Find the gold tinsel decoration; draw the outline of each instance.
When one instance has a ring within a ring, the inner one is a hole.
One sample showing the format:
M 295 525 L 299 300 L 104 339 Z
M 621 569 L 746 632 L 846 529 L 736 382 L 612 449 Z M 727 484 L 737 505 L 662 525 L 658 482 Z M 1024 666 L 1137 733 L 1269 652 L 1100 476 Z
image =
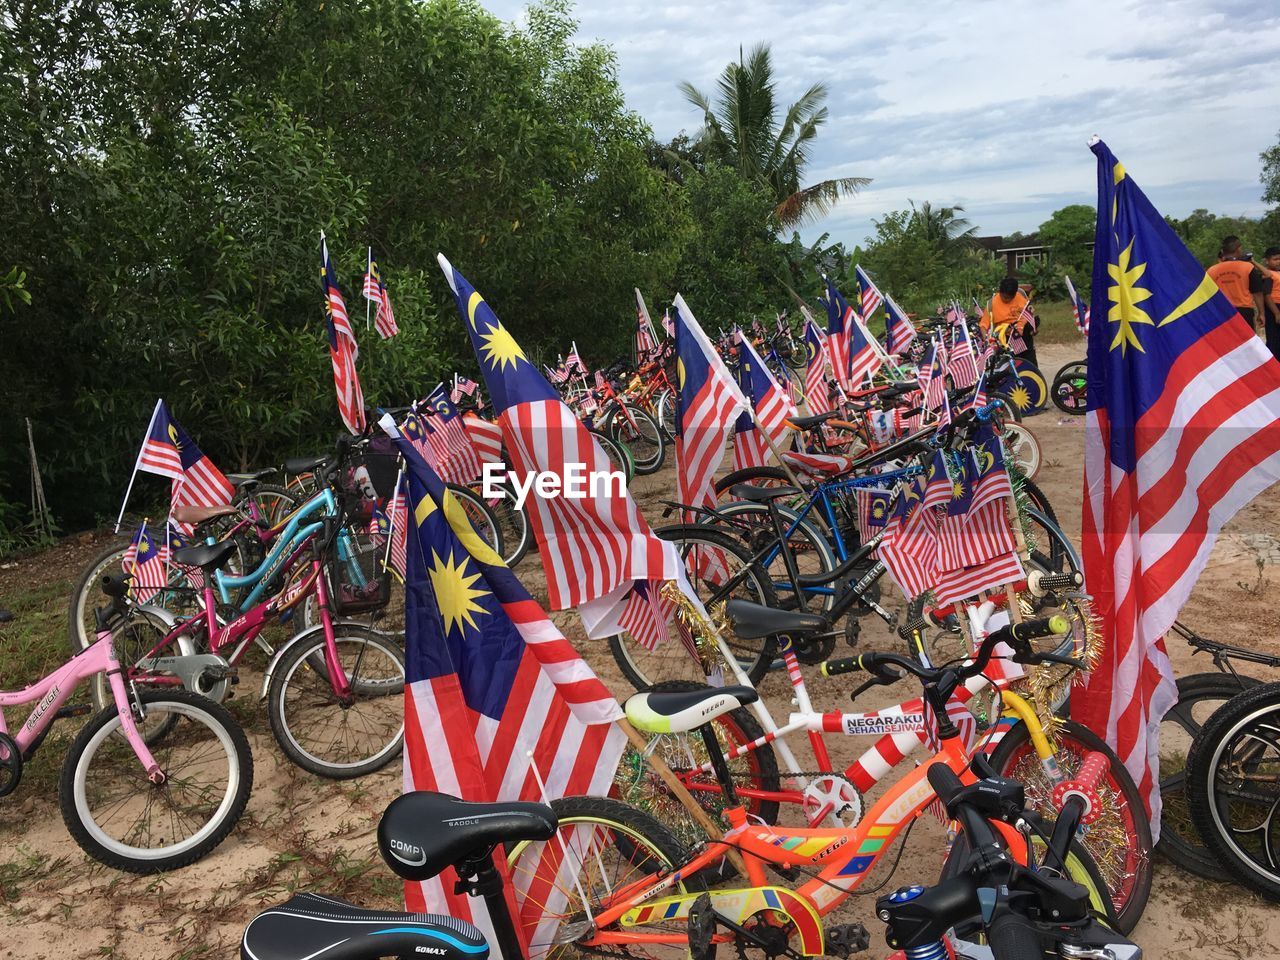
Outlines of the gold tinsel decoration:
M 1060 664 L 1042 664 L 1028 667 L 1026 676 L 1021 683 L 1024 694 L 1035 711 L 1050 742 L 1054 743 L 1062 722 L 1056 708 L 1066 699 L 1072 685 L 1081 674 L 1076 668 Z M 1101 639 L 1096 615 L 1090 598 L 1084 595 L 1075 595 L 1068 599 L 1062 612 L 1071 622 L 1073 628 L 1071 648 L 1062 652 L 1086 663 L 1086 673 L 1095 667 L 1101 655 Z M 1018 597 L 1026 615 L 1041 617 L 1047 615 L 1045 610 L 1033 611 L 1024 597 Z
M 709 611 L 710 619 L 706 618 L 689 597 L 683 592 L 675 581 L 667 581 L 661 588 L 662 596 L 674 606 L 678 622 L 687 629 L 698 652 L 705 674 L 709 676 L 716 670 L 724 667 L 718 640 L 730 631 L 725 602 L 713 604 Z

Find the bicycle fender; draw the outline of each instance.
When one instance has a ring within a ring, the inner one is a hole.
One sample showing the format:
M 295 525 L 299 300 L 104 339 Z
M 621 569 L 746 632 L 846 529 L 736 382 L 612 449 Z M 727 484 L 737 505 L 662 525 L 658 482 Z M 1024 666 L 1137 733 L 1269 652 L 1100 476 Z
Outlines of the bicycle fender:
M 276 668 L 285 653 L 298 643 L 313 636 L 316 632 L 323 632 L 323 624 L 317 624 L 294 635 L 277 649 L 269 662 L 265 671 L 260 696 L 260 701 L 265 701 L 268 695 L 269 687 Z M 351 626 L 363 629 L 370 629 L 366 623 L 352 620 L 336 620 L 332 622 L 335 629 L 342 626 Z
M 756 887 L 710 891 L 711 905 L 716 913 L 740 925 L 756 914 L 766 911 L 784 914 L 794 925 L 799 939 L 799 951 L 806 956 L 821 956 L 824 952 L 824 941 L 820 917 L 813 905 L 793 891 L 777 886 Z M 647 905 L 636 907 L 623 914 L 619 922 L 624 926 L 635 926 L 674 919 L 686 919 L 693 903 L 701 893 L 658 899 Z

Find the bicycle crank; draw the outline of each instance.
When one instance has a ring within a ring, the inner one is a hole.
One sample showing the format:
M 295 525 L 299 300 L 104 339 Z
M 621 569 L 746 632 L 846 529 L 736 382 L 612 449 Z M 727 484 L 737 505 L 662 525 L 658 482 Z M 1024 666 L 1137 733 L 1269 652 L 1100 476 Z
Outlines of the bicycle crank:
M 864 807 L 860 791 L 845 778 L 834 775 L 826 775 L 812 781 L 805 787 L 803 804 L 808 822 L 813 823 L 833 817 L 849 828 L 856 826 L 861 819 Z
M 215 654 L 193 654 L 189 655 L 145 658 L 138 661 L 137 667 L 142 671 L 177 676 L 184 688 L 220 703 L 225 699 L 228 687 L 233 680 L 234 671 L 223 657 Z

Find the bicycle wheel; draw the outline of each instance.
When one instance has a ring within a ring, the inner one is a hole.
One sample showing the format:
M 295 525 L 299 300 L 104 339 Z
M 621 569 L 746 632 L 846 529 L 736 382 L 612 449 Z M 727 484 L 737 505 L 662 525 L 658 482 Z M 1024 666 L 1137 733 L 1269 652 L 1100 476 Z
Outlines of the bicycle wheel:
M 589 934 L 594 926 L 590 918 L 598 916 L 618 893 L 631 893 L 637 885 L 655 880 L 688 860 L 688 852 L 665 826 L 646 813 L 608 798 L 579 796 L 554 799 L 550 805 L 560 821 L 555 835 L 547 841 L 526 841 L 511 845 L 506 850 L 508 871 L 514 888 L 518 920 L 528 935 L 530 953 L 558 958 L 575 954 L 573 940 Z M 640 945 L 611 949 L 611 954 L 669 960 L 688 960 L 688 945 Z M 663 894 L 673 896 L 703 890 L 706 882 L 697 874 L 676 880 Z M 683 932 L 685 925 L 683 919 L 672 929 Z
M 243 495 L 237 498 L 236 505 L 244 508 L 250 501 L 256 506 L 259 516 L 272 526 L 281 524 L 304 501 L 297 496 L 295 491 L 283 486 L 259 483 L 251 486 Z
M 1098 822 L 1080 829 L 1079 837 L 1105 877 L 1120 932 L 1128 934 L 1140 918 L 1150 894 L 1152 878 L 1150 856 L 1152 845 L 1150 826 L 1141 795 L 1126 769 L 1114 752 L 1093 732 L 1074 721 L 1064 720 L 1055 737 L 1055 758 L 1064 778 L 1074 776 L 1085 756 L 1094 750 L 1109 756 L 1112 765 L 1097 786 L 1105 812 Z M 1052 785 L 1031 742 L 1026 725 L 1019 723 L 1004 736 L 990 757 L 992 767 L 1001 775 L 1024 783 L 1028 806 L 1051 820 L 1055 814 L 1052 799 Z
M 192 864 L 213 850 L 231 831 L 245 809 L 253 781 L 252 757 L 243 730 L 226 709 L 186 690 L 143 691 L 138 695 L 148 719 L 171 715 L 168 733 L 148 747 L 167 779 L 160 785 L 151 784 L 121 729 L 120 716 L 115 704 L 93 717 L 76 738 L 66 756 L 60 777 L 59 796 L 63 819 L 71 835 L 88 855 L 114 868 L 144 875 Z
M 824 593 L 807 593 L 799 599 L 789 576 L 767 505 L 748 502 L 733 502 L 717 509 L 720 516 L 732 522 L 721 525 L 724 530 L 742 540 L 750 554 L 756 555 L 772 544 L 772 548 L 761 565 L 766 567 L 781 607 L 788 609 L 802 608 L 811 612 L 824 613 L 833 605 L 835 597 L 832 585 L 827 585 Z M 776 507 L 783 530 L 787 532 L 787 542 L 800 576 L 820 577 L 834 570 L 838 562 L 835 552 L 823 531 L 808 517 L 801 518 L 795 510 L 779 502 Z
M 1195 739 L 1187 764 L 1186 793 L 1192 819 L 1203 840 L 1231 878 L 1271 900 L 1280 900 L 1280 825 L 1275 814 L 1280 807 L 1280 683 L 1263 683 L 1236 695 L 1214 712 Z
M 1054 521 L 1037 509 L 1028 507 L 1023 513 L 1022 522 L 1023 532 L 1028 551 L 1028 568 L 1034 568 L 1048 574 L 1083 573 L 1083 566 L 1079 554 L 1071 540 Z
M 1064 413 L 1075 416 L 1082 416 L 1086 413 L 1087 397 L 1087 364 L 1083 361 L 1077 361 L 1064 366 L 1055 376 L 1050 389 L 1050 396 L 1055 406 Z
M 1008 460 L 1028 478 L 1033 479 L 1038 474 L 1042 460 L 1041 448 L 1035 435 L 1026 427 L 1014 422 L 1006 422 L 1003 429 L 1002 438 Z
M 723 815 L 727 802 L 714 773 L 689 773 L 709 760 L 701 731 L 673 734 L 648 734 L 650 750 L 644 757 L 629 744 L 615 774 L 613 795 L 629 805 L 647 811 L 670 829 L 681 843 L 690 846 L 707 839 L 703 830 L 646 762 L 647 755 L 657 754 L 674 772 L 689 774 L 686 784 L 701 807 L 725 830 L 729 826 Z M 770 744 L 764 744 L 740 757 L 727 760 L 735 785 L 776 792 L 781 790 L 778 762 Z M 765 734 L 754 715 L 747 707 L 739 707 L 714 719 L 714 728 L 727 756 L 729 749 L 751 743 Z M 779 809 L 778 801 L 743 798 L 742 803 L 753 817 L 767 824 L 777 824 Z M 690 681 L 675 680 L 657 683 L 650 689 L 656 692 L 681 692 L 705 689 L 705 685 Z
M 1233 878 L 1207 846 L 1192 821 L 1186 790 L 1187 761 L 1193 742 L 1211 715 L 1223 704 L 1242 691 L 1258 685 L 1257 679 L 1214 671 L 1177 678 L 1178 701 L 1162 718 L 1160 730 L 1160 785 L 1162 808 L 1160 837 L 1155 849 L 1174 863 L 1191 872 L 1212 880 L 1225 882 Z
M 657 536 L 676 544 L 695 592 L 704 604 L 730 598 L 740 598 L 768 606 L 777 606 L 777 599 L 767 572 L 758 565 L 751 564 L 750 557 L 737 541 L 718 529 L 692 524 L 677 524 L 653 530 Z M 706 679 L 702 664 L 693 658 L 682 642 L 672 638 L 650 650 L 625 633 L 609 638 L 610 650 L 622 673 L 637 690 L 644 690 L 661 681 L 688 680 L 705 683 Z M 752 683 L 758 683 L 766 674 L 776 654 L 776 643 L 772 637 L 756 640 L 741 640 L 731 633 L 722 639 Z M 726 592 L 725 587 L 741 571 L 742 579 Z
M 500 556 L 505 556 L 506 545 L 502 525 L 493 511 L 480 496 L 467 487 L 447 483 L 446 488 L 452 494 L 462 507 L 473 527 L 487 545 Z
M 1056 513 L 1043 490 L 1029 478 L 1022 476 L 1018 481 L 1031 506 L 1038 510 L 1057 525 L 1058 521 Z
M 663 389 L 656 399 L 656 418 L 668 440 L 674 442 L 678 430 L 677 411 L 678 405 L 676 395 L 669 389 Z
M 623 474 L 625 483 L 628 487 L 636 474 L 633 455 L 627 445 L 596 430 L 590 430 L 594 437 L 600 445 L 614 470 Z
M 633 404 L 622 404 L 611 411 L 605 425 L 606 431 L 612 439 L 626 444 L 632 455 L 636 473 L 640 475 L 652 474 L 661 468 L 665 458 L 665 440 L 662 430 L 652 416 Z
M 504 487 L 499 497 L 483 500 L 501 531 L 503 543 L 503 558 L 508 567 L 514 569 L 525 556 L 533 542 L 533 533 L 524 510 L 516 507 L 514 493 Z M 480 497 L 480 491 L 472 487 L 473 494 Z
M 317 671 L 307 663 L 310 658 L 323 663 L 326 641 L 323 632 L 312 634 L 284 650 L 274 668 L 268 692 L 268 718 L 272 732 L 287 757 L 305 770 L 332 779 L 350 779 L 378 770 L 400 755 L 403 747 L 403 696 L 405 669 L 403 650 L 386 635 L 355 624 L 335 623 L 336 656 L 345 673 L 351 694 L 343 700 L 336 694 L 326 672 Z

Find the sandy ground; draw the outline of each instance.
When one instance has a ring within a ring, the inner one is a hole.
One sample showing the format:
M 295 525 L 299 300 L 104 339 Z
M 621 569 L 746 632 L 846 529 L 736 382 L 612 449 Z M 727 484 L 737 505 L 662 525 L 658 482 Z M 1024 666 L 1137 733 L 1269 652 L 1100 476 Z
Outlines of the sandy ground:
M 379 812 L 400 789 L 399 765 L 352 783 L 337 784 L 312 777 L 284 761 L 253 698 L 259 662 L 250 660 L 235 708 L 249 730 L 255 758 L 255 786 L 246 816 L 232 836 L 200 864 L 161 877 L 141 878 L 121 874 L 88 860 L 65 832 L 48 775 L 26 782 L 0 807 L 0 907 L 9 933 L 0 945 L 3 958 L 128 957 L 132 960 L 236 956 L 239 933 L 255 912 L 301 888 L 327 892 L 371 906 L 395 906 L 399 897 L 399 885 L 378 859 L 373 837 Z M 1134 938 L 1152 958 L 1230 958 L 1275 956 L 1280 936 L 1280 910 L 1237 887 L 1206 882 L 1158 860 L 1152 897 Z M 1249 643 L 1280 654 L 1274 565 L 1280 558 L 1280 492 L 1272 489 L 1239 514 L 1221 538 L 1182 618 L 1209 637 Z M 1046 461 L 1037 480 L 1051 499 L 1067 532 L 1079 531 L 1083 421 L 1051 411 L 1027 422 L 1043 444 Z M 929 882 L 937 874 L 943 833 L 936 820 L 924 816 L 913 831 L 892 883 Z M 660 509 L 652 502 L 673 489 L 671 467 L 634 485 L 636 494 L 656 523 Z M 871 915 L 872 897 L 854 898 L 844 914 L 864 922 L 872 933 L 871 956 L 885 956 L 882 928 Z M 601 644 L 583 645 L 588 658 L 621 697 L 630 692 Z M 817 678 L 810 687 L 819 710 L 847 705 L 847 685 Z M 878 622 L 867 620 L 860 647 L 896 649 L 899 643 Z M 1171 641 L 1171 656 L 1179 674 L 1212 669 L 1207 660 L 1192 661 L 1185 643 Z M 1040 349 L 1043 366 L 1049 371 L 1083 353 L 1075 348 L 1046 346 Z M 837 764 L 845 764 L 870 741 L 843 740 L 832 744 Z M 520 574 L 537 594 L 543 589 L 537 562 L 524 563 Z M 773 677 L 765 684 L 776 714 L 788 712 Z M 574 614 L 555 615 L 571 638 L 581 638 Z M 915 695 L 900 684 L 886 700 Z M 31 678 L 5 678 L 10 688 Z

